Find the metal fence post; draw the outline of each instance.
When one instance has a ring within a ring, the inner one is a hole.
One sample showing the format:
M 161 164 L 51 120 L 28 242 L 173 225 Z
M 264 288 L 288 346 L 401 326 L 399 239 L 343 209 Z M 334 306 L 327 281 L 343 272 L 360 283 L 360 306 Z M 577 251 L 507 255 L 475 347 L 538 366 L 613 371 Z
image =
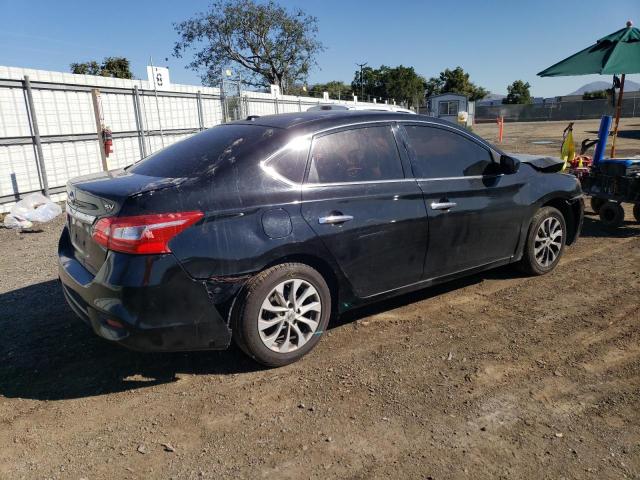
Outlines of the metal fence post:
M 37 120 L 34 105 L 32 91 L 29 76 L 25 74 L 24 79 L 24 84 L 26 92 L 29 111 L 29 117 L 34 141 L 36 148 L 36 159 L 38 168 L 40 175 L 40 181 L 43 192 L 47 197 L 49 194 L 49 189 L 41 142 Z
M 298 102 L 299 112 L 302 112 L 302 103 L 300 98 L 298 98 Z
M 203 115 L 202 102 L 201 91 L 197 91 L 197 107 L 200 131 L 204 130 L 204 122 Z
M 136 122 L 136 126 L 138 131 L 138 135 L 141 158 L 145 158 L 147 156 L 145 140 L 144 127 L 142 119 L 141 105 L 140 100 L 139 93 L 137 85 L 133 88 L 134 94 L 134 111 Z
M 275 113 L 278 114 L 279 112 L 279 104 L 278 99 L 276 96 L 274 99 Z

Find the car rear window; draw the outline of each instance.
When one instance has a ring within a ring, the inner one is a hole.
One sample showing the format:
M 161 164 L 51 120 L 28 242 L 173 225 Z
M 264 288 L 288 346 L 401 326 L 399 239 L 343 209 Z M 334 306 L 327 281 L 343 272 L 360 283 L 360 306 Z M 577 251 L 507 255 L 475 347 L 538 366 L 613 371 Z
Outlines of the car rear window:
M 149 156 L 131 167 L 130 171 L 137 174 L 159 177 L 176 178 L 195 177 L 212 172 L 225 160 L 234 161 L 237 154 L 249 147 L 256 147 L 260 143 L 273 136 L 273 128 L 255 125 L 219 125 L 174 144 Z

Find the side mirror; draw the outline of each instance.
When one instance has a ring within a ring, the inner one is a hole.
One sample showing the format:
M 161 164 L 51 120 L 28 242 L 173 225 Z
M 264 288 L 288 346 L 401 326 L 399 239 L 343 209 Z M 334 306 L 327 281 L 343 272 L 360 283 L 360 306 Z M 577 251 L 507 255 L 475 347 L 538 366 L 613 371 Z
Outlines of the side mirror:
M 503 154 L 500 158 L 500 169 L 502 173 L 507 174 L 515 174 L 518 170 L 520 165 L 520 161 L 512 157 Z

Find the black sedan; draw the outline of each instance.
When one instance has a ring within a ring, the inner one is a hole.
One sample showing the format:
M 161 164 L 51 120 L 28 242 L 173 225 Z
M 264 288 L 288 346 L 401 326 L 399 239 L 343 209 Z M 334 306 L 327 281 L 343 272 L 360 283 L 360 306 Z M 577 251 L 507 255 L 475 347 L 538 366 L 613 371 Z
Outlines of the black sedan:
M 125 169 L 74 179 L 68 183 L 67 222 L 59 243 L 59 274 L 68 305 L 100 336 L 137 350 L 158 351 L 225 349 L 233 339 L 251 357 L 271 367 L 297 361 L 317 344 L 332 316 L 363 304 L 510 263 L 533 275 L 545 274 L 556 267 L 565 247 L 577 239 L 583 216 L 582 192 L 576 178 L 559 173 L 552 159 L 507 155 L 464 129 L 429 117 L 389 112 L 319 112 L 259 117 L 217 126 L 173 145 Z

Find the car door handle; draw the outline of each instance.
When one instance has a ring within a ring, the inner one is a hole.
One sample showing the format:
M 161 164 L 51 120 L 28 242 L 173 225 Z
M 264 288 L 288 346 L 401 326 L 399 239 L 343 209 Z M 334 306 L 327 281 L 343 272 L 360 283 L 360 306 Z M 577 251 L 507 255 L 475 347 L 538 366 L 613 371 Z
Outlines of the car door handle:
M 321 224 L 340 224 L 354 219 L 354 217 L 350 215 L 345 215 L 339 214 L 341 215 L 331 215 L 324 217 L 320 217 L 317 221 Z
M 430 206 L 434 210 L 448 210 L 458 205 L 454 202 L 432 202 Z

